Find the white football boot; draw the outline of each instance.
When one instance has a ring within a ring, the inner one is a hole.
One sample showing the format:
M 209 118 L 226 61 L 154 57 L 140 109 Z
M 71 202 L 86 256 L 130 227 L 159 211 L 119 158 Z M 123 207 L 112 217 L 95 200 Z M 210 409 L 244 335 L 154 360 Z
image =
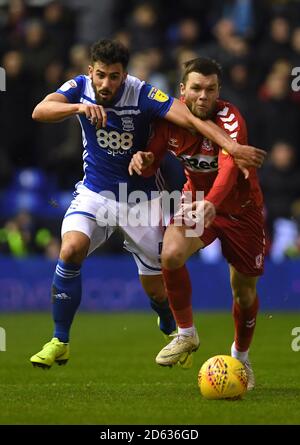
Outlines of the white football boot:
M 234 341 L 231 347 L 231 356 L 237 359 L 242 362 L 245 368 L 247 376 L 247 382 L 248 380 L 247 386 L 247 390 L 250 391 L 254 389 L 255 385 L 255 381 L 254 372 L 250 361 L 249 360 L 248 355 L 248 351 L 242 352 L 236 350 L 235 346 L 235 342 Z
M 193 335 L 189 335 L 179 334 L 172 335 L 173 339 L 170 343 L 161 350 L 156 357 L 156 363 L 162 366 L 172 366 L 178 363 L 180 363 L 182 367 L 189 368 L 192 363 L 191 357 L 191 353 L 196 351 L 199 347 L 200 343 L 197 331 L 195 330 Z M 189 366 L 184 366 L 185 362 Z

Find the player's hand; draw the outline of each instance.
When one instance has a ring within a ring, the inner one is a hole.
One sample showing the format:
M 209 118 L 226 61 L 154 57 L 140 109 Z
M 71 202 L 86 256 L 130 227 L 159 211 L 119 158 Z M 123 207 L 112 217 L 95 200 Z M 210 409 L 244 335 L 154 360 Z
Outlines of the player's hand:
M 192 205 L 192 208 L 195 212 L 196 219 L 203 218 L 205 228 L 209 227 L 215 218 L 216 214 L 216 209 L 214 205 L 214 204 L 209 201 L 205 200 L 200 200 L 202 201 L 194 201 Z
M 132 158 L 128 167 L 128 170 L 131 177 L 135 171 L 138 175 L 142 175 L 142 172 L 152 165 L 155 159 L 154 155 L 152 152 L 148 152 L 138 151 L 138 152 L 134 154 Z
M 213 203 L 209 201 L 205 200 L 195 201 L 189 204 L 183 204 L 182 207 L 181 212 L 185 215 L 190 219 L 196 223 L 201 223 L 202 221 L 205 228 L 209 227 L 215 218 L 216 214 L 216 209 Z
M 79 104 L 78 114 L 84 114 L 86 117 L 91 123 L 91 124 L 95 126 L 97 130 L 102 127 L 106 127 L 107 121 L 107 115 L 103 106 L 95 104 Z
M 248 145 L 242 145 L 236 142 L 234 142 L 231 147 L 226 147 L 226 151 L 234 158 L 235 162 L 240 169 L 244 172 L 247 168 L 253 167 L 257 168 L 261 167 L 264 161 L 267 154 L 265 151 Z

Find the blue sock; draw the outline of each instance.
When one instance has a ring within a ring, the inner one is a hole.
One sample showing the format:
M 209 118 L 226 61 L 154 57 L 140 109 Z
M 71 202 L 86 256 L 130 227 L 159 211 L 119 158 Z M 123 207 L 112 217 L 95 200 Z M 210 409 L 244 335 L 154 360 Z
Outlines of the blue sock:
M 69 333 L 72 322 L 77 309 L 79 306 L 81 299 L 81 266 L 65 263 L 64 261 L 59 259 L 57 265 L 54 275 L 52 286 L 52 301 L 53 305 L 52 309 L 53 319 L 55 324 L 54 337 L 58 338 L 61 342 L 67 343 L 69 340 Z
M 167 335 L 171 334 L 172 332 L 176 330 L 176 323 L 172 312 L 169 306 L 169 304 L 168 299 L 167 299 L 162 302 L 158 302 L 152 299 L 150 299 L 150 305 L 153 310 L 158 314 L 160 318 L 160 322 L 159 327 L 162 332 L 163 332 Z

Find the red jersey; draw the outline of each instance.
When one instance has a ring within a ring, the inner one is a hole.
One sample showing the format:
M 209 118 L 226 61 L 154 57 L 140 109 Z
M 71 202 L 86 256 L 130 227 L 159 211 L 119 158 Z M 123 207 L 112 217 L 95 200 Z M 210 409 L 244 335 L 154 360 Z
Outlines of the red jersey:
M 263 199 L 258 180 L 256 169 L 249 169 L 249 178 L 246 180 L 230 155 L 220 147 L 198 133 L 193 133 L 162 119 L 155 122 L 152 135 L 145 151 L 152 151 L 155 156 L 155 163 L 143 173 L 147 176 L 154 173 L 167 150 L 172 151 L 183 164 L 187 180 L 183 191 L 192 191 L 195 198 L 195 191 L 204 191 L 205 199 L 216 205 L 217 213 L 228 214 L 239 214 L 249 205 L 262 206 Z M 237 108 L 229 103 L 218 99 L 214 118 L 212 120 L 235 140 L 241 144 L 247 145 L 247 131 L 245 122 Z

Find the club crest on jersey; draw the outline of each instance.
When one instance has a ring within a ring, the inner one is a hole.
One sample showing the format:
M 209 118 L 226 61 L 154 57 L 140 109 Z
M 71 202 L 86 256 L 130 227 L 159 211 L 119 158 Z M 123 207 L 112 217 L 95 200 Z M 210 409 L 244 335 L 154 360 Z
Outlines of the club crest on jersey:
M 174 138 L 170 138 L 168 141 L 168 145 L 173 147 L 177 148 L 179 147 L 178 140 Z
M 159 102 L 166 102 L 169 98 L 169 96 L 157 88 L 156 87 L 152 87 L 148 94 L 149 99 L 158 101 Z
M 73 79 L 72 79 L 68 81 L 63 84 L 59 89 L 64 92 L 68 91 L 71 88 L 76 88 L 77 86 L 77 82 Z
M 206 138 L 204 138 L 203 141 L 202 145 L 202 149 L 207 151 L 211 151 L 213 150 L 213 146 L 211 141 Z
M 134 125 L 132 117 L 127 116 L 125 117 L 121 117 L 122 125 L 123 130 L 126 131 L 133 131 L 134 129 Z

